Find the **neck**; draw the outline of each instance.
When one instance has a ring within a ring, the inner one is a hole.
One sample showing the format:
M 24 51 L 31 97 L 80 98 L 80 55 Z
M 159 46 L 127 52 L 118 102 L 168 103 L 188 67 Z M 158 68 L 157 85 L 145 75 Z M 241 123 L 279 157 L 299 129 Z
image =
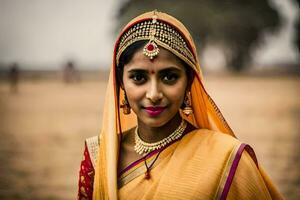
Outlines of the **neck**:
M 138 121 L 138 129 L 140 138 L 144 141 L 150 143 L 156 142 L 161 140 L 167 137 L 173 132 L 176 130 L 176 129 L 180 124 L 182 120 L 181 115 L 180 117 L 179 111 L 174 117 L 161 127 L 149 127 L 139 120 Z

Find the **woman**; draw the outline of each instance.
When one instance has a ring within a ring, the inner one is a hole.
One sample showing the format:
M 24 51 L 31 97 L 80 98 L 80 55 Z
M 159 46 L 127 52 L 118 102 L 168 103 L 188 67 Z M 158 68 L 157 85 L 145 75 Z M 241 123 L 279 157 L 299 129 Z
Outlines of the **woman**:
M 283 199 L 257 162 L 254 152 L 249 146 L 238 141 L 215 104 L 205 90 L 195 46 L 193 41 L 187 29 L 176 19 L 164 13 L 154 11 L 140 15 L 127 24 L 121 33 L 115 45 L 113 63 L 108 85 L 103 116 L 102 130 L 99 137 L 87 139 L 84 155 L 84 159 L 81 164 L 78 199 L 211 199 Z

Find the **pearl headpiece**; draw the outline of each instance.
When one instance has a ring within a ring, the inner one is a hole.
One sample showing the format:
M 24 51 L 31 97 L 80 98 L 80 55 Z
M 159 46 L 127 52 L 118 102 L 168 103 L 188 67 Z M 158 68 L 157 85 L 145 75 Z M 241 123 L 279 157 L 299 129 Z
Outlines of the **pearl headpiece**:
M 119 60 L 122 53 L 132 44 L 138 41 L 144 40 L 148 41 L 143 50 L 144 55 L 152 59 L 159 54 L 159 46 L 163 47 L 171 52 L 176 55 L 183 60 L 188 64 L 192 66 L 196 63 L 195 59 L 192 53 L 184 39 L 180 33 L 172 26 L 168 23 L 164 21 L 159 19 L 158 12 L 154 11 L 152 18 L 141 21 L 129 27 L 123 34 L 120 38 L 118 46 L 117 45 L 116 61 L 117 67 L 119 64 Z

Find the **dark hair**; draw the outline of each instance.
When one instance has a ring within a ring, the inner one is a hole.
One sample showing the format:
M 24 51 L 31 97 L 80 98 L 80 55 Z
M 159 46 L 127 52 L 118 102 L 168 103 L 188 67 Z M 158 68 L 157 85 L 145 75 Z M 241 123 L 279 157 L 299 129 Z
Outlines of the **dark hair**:
M 117 66 L 116 75 L 119 85 L 122 85 L 123 73 L 124 66 L 130 62 L 136 52 L 146 45 L 147 41 L 145 40 L 142 40 L 135 42 L 129 46 L 129 47 L 124 50 L 119 59 L 119 65 Z M 189 65 L 182 60 L 183 59 L 178 58 L 185 68 L 186 73 L 188 80 L 189 85 L 191 84 L 194 76 L 193 75 L 193 71 Z
M 145 46 L 146 42 L 146 40 L 141 40 L 136 42 L 135 42 L 132 44 L 127 48 L 123 51 L 119 59 L 119 65 L 117 66 L 116 75 L 119 85 L 122 85 L 123 73 L 124 66 L 130 62 L 134 54 L 144 46 Z
M 119 65 L 116 67 L 121 68 L 123 69 L 124 66 L 130 62 L 134 54 L 144 46 L 145 46 L 147 41 L 145 40 L 142 40 L 135 42 L 129 46 L 129 47 L 124 50 L 119 59 Z

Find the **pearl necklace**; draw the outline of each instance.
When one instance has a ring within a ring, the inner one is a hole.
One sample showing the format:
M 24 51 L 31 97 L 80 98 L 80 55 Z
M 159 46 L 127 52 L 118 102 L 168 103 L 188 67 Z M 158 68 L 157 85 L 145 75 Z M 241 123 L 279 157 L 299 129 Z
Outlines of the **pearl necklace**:
M 135 132 L 135 144 L 134 149 L 138 154 L 143 155 L 144 153 L 144 155 L 154 150 L 159 149 L 164 147 L 168 144 L 175 140 L 180 138 L 182 135 L 187 125 L 187 123 L 186 121 L 182 119 L 182 121 L 180 125 L 178 126 L 176 130 L 167 137 L 157 142 L 153 143 L 148 143 L 142 140 L 139 135 L 138 132 L 138 127 L 136 127 Z

